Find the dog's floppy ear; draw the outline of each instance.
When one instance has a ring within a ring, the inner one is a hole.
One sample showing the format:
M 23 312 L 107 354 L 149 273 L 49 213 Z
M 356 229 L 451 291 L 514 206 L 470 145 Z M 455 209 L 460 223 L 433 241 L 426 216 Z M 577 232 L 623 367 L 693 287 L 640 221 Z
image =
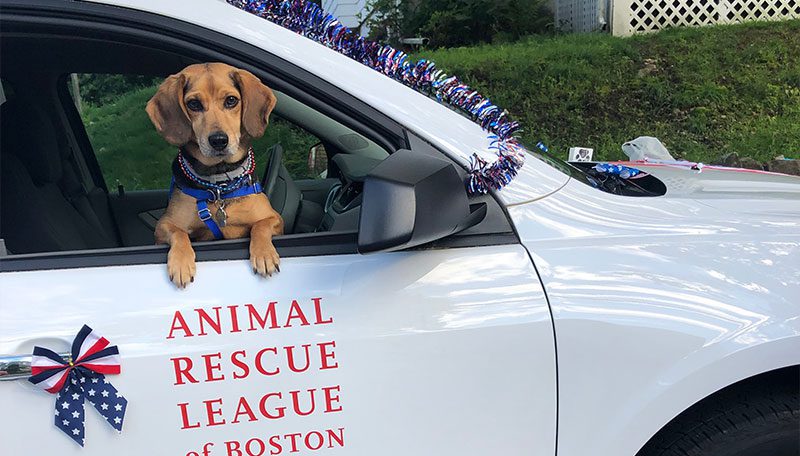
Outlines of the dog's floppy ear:
M 241 93 L 242 111 L 242 124 L 245 130 L 250 137 L 255 138 L 261 137 L 264 133 L 269 121 L 269 116 L 276 104 L 277 100 L 271 89 L 262 83 L 258 78 L 248 71 L 239 69 L 233 72 L 231 76 Z
M 159 134 L 160 134 L 172 145 L 181 146 L 190 141 L 192 131 L 188 116 L 183 106 L 185 76 L 181 73 L 170 76 L 160 85 L 156 93 L 147 103 L 146 111 Z

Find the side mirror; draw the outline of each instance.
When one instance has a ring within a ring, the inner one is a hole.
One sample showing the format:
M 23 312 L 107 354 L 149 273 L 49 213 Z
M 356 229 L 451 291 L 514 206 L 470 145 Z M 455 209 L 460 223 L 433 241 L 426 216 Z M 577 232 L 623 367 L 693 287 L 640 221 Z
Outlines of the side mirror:
M 400 250 L 441 239 L 475 225 L 485 218 L 487 210 L 486 203 L 470 205 L 462 179 L 452 163 L 436 157 L 400 149 L 375 167 L 365 179 L 359 221 L 358 252 L 365 253 Z

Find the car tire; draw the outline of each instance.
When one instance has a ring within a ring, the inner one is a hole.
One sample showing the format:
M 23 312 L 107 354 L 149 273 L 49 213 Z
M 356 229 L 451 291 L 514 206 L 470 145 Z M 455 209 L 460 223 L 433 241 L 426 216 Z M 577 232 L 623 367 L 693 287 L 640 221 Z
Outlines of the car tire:
M 800 385 L 796 382 L 775 384 L 751 384 L 744 388 L 720 393 L 690 409 L 668 425 L 639 452 L 639 456 L 800 456 Z

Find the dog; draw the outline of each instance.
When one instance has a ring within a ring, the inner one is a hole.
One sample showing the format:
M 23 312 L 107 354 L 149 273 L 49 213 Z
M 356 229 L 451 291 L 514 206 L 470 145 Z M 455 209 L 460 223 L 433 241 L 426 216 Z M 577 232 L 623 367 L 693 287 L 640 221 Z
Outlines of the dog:
M 167 268 L 170 279 L 179 289 L 194 281 L 196 272 L 195 255 L 190 240 L 228 239 L 250 237 L 250 260 L 254 273 L 266 278 L 279 270 L 280 258 L 272 242 L 272 237 L 283 233 L 283 221 L 253 178 L 255 166 L 250 145 L 252 140 L 263 135 L 277 101 L 273 92 L 250 72 L 221 63 L 193 64 L 164 80 L 146 106 L 146 111 L 157 131 L 166 141 L 180 149 L 172 167 L 173 183 L 167 209 L 154 228 L 156 244 L 169 244 Z

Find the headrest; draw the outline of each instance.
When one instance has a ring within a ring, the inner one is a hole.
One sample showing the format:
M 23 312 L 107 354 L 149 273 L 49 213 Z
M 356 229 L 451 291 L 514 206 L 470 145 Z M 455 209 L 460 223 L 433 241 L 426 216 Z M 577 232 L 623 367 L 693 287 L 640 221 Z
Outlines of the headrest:
M 62 159 L 57 140 L 56 131 L 47 115 L 37 107 L 31 105 L 19 100 L 8 100 L 0 106 L 0 146 L 3 154 L 13 154 L 24 164 L 34 182 L 40 185 L 46 183 L 57 183 L 62 177 Z

